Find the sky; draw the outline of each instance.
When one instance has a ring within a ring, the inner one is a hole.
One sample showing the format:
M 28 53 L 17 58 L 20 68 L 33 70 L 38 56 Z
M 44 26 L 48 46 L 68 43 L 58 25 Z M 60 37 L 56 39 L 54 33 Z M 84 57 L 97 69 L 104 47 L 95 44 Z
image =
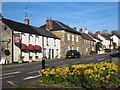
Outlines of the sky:
M 25 15 L 25 9 L 26 5 L 27 7 L 28 16 L 30 20 L 30 25 L 32 25 L 38 27 L 45 24 L 46 22 L 47 17 L 52 17 L 53 20 L 56 20 L 64 23 L 67 24 L 72 27 L 77 27 L 78 31 L 81 28 L 83 28 L 83 31 L 86 27 L 87 28 L 89 32 L 95 33 L 99 29 L 102 33 L 102 30 L 108 30 L 109 32 L 112 30 L 118 30 L 118 2 L 3 2 L 2 5 L 2 13 L 3 17 L 9 19 L 23 23 L 24 23 Z M 32 12 L 32 15 L 30 15 L 30 12 Z

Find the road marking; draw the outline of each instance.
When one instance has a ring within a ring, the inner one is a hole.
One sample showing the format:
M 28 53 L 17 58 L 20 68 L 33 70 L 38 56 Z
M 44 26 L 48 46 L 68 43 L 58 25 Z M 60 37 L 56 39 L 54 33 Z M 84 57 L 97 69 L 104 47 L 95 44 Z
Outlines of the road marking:
M 17 70 L 12 70 L 6 71 L 2 70 L 2 72 L 6 73 L 11 72 L 19 71 L 23 69 L 15 69 Z
M 2 76 L 14 74 L 21 73 L 19 70 L 18 72 L 14 72 L 10 73 L 2 74 Z
M 8 81 L 6 82 L 16 87 L 17 85 L 12 82 L 12 81 Z
M 10 76 L 9 76 L 1 78 L 0 79 L 4 79 L 12 77 L 14 77 L 14 75 Z
M 85 60 L 87 60 L 88 61 L 93 59 L 89 58 Z
M 104 59 L 105 58 L 102 58 L 98 59 L 98 61 L 100 61 Z
M 36 76 L 30 76 L 26 78 L 22 79 L 25 80 L 36 78 L 41 76 L 42 75 L 38 75 Z
M 28 74 L 32 74 L 30 73 L 38 72 L 40 70 L 36 71 L 26 73 Z

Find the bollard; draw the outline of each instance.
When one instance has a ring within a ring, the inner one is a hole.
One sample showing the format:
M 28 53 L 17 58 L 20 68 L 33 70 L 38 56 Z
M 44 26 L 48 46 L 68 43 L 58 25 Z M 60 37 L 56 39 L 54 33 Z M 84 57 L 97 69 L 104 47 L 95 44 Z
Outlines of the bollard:
M 45 69 L 45 58 L 43 56 L 42 61 L 42 69 Z

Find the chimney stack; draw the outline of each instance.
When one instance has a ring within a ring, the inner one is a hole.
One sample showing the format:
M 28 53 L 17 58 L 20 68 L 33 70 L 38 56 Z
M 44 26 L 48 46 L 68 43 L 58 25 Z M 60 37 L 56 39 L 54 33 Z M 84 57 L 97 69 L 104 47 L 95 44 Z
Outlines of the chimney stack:
M 85 34 L 88 34 L 88 29 L 86 27 L 85 32 Z
M 100 34 L 100 30 L 98 30 L 99 35 Z
M 47 29 L 52 29 L 53 28 L 53 24 L 51 16 L 50 18 L 47 18 L 46 23 L 46 29 L 49 30 Z
M 95 35 L 96 38 L 98 38 L 98 36 L 99 32 L 96 32 Z
M 77 30 L 77 28 L 75 27 L 72 29 Z
M 83 32 L 81 27 L 79 30 L 80 34 L 81 33 Z
M 28 17 L 26 17 L 25 21 L 24 19 L 25 23 L 25 24 L 29 25 L 29 21 L 30 21 Z

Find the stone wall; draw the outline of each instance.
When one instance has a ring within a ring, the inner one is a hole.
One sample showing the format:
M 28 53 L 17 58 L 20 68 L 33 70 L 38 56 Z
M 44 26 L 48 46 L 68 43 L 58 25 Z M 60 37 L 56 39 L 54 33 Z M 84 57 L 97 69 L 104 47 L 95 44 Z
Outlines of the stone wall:
M 52 31 L 52 33 L 59 37 L 61 40 L 60 44 L 61 46 L 61 57 L 65 57 L 66 56 L 66 52 L 69 50 L 78 50 L 82 55 L 83 53 L 83 49 L 82 48 L 83 44 L 83 40 L 80 35 L 68 32 L 64 31 L 65 30 L 61 30 L 59 31 Z M 78 40 L 75 39 L 79 38 L 78 39 Z
M 10 64 L 11 62 L 12 64 L 12 30 L 3 24 L 2 25 L 2 57 L 6 57 Z M 4 52 L 7 48 L 10 52 L 10 55 L 8 56 L 6 56 Z

